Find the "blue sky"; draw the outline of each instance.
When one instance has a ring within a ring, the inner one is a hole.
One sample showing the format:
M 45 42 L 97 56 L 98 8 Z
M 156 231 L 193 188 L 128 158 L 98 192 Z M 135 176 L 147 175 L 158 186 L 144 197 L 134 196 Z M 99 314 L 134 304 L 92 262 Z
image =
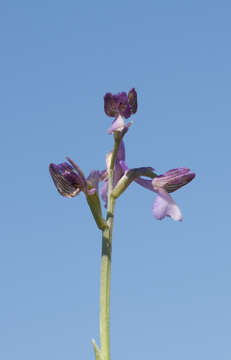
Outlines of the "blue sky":
M 173 195 L 183 212 L 183 223 L 177 223 L 168 219 L 157 221 L 152 216 L 153 194 L 133 184 L 117 202 L 113 246 L 111 325 L 112 329 L 112 358 L 137 360 L 141 358 L 164 360 L 172 359 L 231 360 L 231 317 L 230 206 L 230 115 L 231 53 L 230 46 L 231 24 L 231 5 L 229 1 L 120 1 L 114 2 L 42 1 L 36 2 L 11 0 L 0 4 L 0 55 L 1 176 L 0 303 L 0 355 L 3 360 L 70 359 L 93 359 L 91 337 L 98 339 L 99 273 L 101 246 L 101 234 L 96 228 L 83 196 L 69 200 L 59 196 L 49 176 L 47 164 L 62 162 L 67 155 L 73 158 L 87 175 L 92 168 L 103 169 L 105 165 L 105 155 L 112 147 L 112 138 L 106 134 L 111 120 L 105 116 L 103 109 L 103 95 L 109 91 L 114 93 L 135 87 L 138 93 L 139 108 L 132 127 L 126 136 L 127 159 L 129 166 L 153 166 L 159 174 L 179 166 L 190 167 L 198 175 L 192 183 Z

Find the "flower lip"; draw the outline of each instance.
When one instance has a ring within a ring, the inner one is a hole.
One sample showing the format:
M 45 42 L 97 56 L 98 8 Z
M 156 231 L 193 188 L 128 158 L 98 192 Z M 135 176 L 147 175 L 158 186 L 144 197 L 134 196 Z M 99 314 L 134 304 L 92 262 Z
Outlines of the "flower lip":
M 176 221 L 182 221 L 182 215 L 180 209 L 173 199 L 171 197 L 166 190 L 162 189 L 158 190 L 158 195 L 154 201 L 152 208 L 152 212 L 154 217 L 158 220 L 163 220 L 166 216 L 171 218 Z
M 79 177 L 74 171 L 74 170 L 71 165 L 70 165 L 66 162 L 57 165 L 52 163 L 49 166 L 49 170 L 53 181 L 58 191 L 62 196 L 71 198 L 75 196 L 82 190 L 81 186 L 81 182 Z

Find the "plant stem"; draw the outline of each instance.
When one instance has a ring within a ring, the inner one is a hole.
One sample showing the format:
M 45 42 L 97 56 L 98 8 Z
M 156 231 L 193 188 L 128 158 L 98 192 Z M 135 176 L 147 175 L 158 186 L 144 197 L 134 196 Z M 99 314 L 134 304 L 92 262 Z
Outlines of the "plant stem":
M 110 289 L 111 267 L 111 254 L 112 246 L 111 248 L 112 240 L 112 227 L 113 217 L 110 217 L 111 225 L 107 228 L 103 231 L 102 242 L 102 250 L 101 269 L 100 292 L 100 332 L 101 354 L 103 360 L 110 360 Z
M 111 195 L 113 188 L 114 165 L 117 153 L 119 147 L 120 141 L 115 139 L 114 147 L 110 162 L 110 165 L 108 171 L 108 194 L 107 217 L 107 223 L 108 227 L 103 230 L 102 235 L 102 250 L 101 267 L 100 290 L 100 332 L 101 354 L 102 360 L 110 360 L 110 294 L 111 272 L 111 264 L 112 242 L 112 237 L 114 218 L 114 214 L 115 200 Z

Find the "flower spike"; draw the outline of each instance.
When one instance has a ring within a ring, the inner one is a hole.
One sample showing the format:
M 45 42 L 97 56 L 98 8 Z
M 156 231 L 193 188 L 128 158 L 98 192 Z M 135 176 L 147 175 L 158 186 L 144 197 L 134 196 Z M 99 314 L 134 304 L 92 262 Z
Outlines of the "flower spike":
M 176 221 L 182 221 L 182 217 L 181 210 L 170 195 L 193 180 L 195 173 L 191 172 L 190 169 L 181 167 L 170 170 L 161 175 L 156 174 L 154 168 L 150 167 L 145 167 L 129 168 L 126 163 L 125 148 L 123 139 L 129 128 L 132 124 L 132 121 L 125 123 L 125 119 L 128 119 L 137 112 L 137 93 L 133 87 L 128 93 L 122 92 L 116 94 L 106 93 L 104 97 L 104 110 L 106 115 L 112 118 L 112 124 L 108 130 L 108 134 L 113 134 L 114 142 L 113 150 L 107 153 L 106 158 L 106 167 L 104 171 L 92 170 L 86 178 L 80 167 L 71 159 L 67 157 L 67 161 L 60 164 L 50 164 L 49 169 L 52 179 L 59 193 L 63 196 L 71 198 L 82 192 L 88 204 L 97 226 L 102 232 L 102 241 L 100 285 L 100 346 L 98 347 L 94 339 L 92 340 L 95 356 L 95 360 L 110 360 L 110 293 L 112 242 L 116 200 L 124 193 L 131 183 L 135 182 L 156 194 L 152 209 L 152 213 L 155 218 L 159 220 L 169 217 Z M 101 203 L 99 193 L 106 207 L 106 216 L 104 217 L 102 213 Z M 103 183 L 102 184 L 99 191 L 99 182 Z

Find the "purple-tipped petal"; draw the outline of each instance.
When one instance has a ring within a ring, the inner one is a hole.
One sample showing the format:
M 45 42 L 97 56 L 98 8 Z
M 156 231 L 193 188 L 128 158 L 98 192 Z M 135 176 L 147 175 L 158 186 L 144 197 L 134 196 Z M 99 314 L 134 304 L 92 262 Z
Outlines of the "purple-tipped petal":
M 82 185 L 80 177 L 74 171 L 74 170 L 71 165 L 70 165 L 66 162 L 57 165 L 55 164 L 50 164 L 49 169 L 52 179 L 58 191 L 62 196 L 71 198 L 77 195 L 82 189 Z
M 172 218 L 173 220 L 178 221 L 182 221 L 182 215 L 180 210 L 178 206 L 167 192 L 163 188 L 162 190 L 158 192 L 158 195 L 155 200 L 153 204 L 152 211 L 153 214 L 156 219 L 161 220 L 167 216 Z

